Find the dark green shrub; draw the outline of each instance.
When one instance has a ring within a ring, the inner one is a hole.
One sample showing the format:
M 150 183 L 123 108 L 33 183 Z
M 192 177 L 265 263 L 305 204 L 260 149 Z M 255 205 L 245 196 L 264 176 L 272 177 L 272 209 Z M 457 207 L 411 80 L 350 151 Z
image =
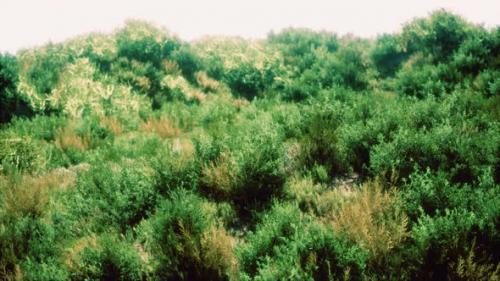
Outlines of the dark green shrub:
M 236 203 L 240 210 L 249 210 L 252 206 L 265 204 L 274 196 L 279 196 L 282 190 L 286 175 L 284 168 L 284 148 L 282 144 L 283 138 L 282 132 L 278 130 L 277 125 L 267 116 L 263 116 L 246 124 L 244 128 L 236 128 L 231 134 L 231 142 L 230 147 L 231 151 L 235 153 L 239 181 L 233 193 L 232 200 Z
M 320 74 L 323 86 L 338 86 L 350 88 L 354 90 L 363 90 L 368 87 L 369 77 L 367 72 L 369 67 L 367 59 L 358 45 L 358 43 L 352 42 L 346 46 L 342 47 L 333 55 L 327 56 L 326 60 L 318 62 L 318 65 L 314 66 Z
M 493 31 L 489 32 L 482 27 L 478 27 L 473 29 L 469 37 L 462 43 L 457 51 L 453 55 L 451 64 L 459 70 L 463 75 L 476 75 L 485 69 L 498 67 L 498 62 L 490 59 L 499 49 L 499 38 L 498 31 Z
M 311 218 L 301 213 L 297 206 L 291 205 L 276 205 L 270 212 L 264 216 L 262 222 L 258 224 L 255 233 L 249 234 L 247 243 L 242 245 L 237 251 L 239 256 L 241 276 L 241 280 L 330 280 L 334 280 L 346 278 L 350 280 L 362 280 L 365 265 L 368 255 L 356 246 L 352 245 L 341 237 L 336 237 L 331 229 L 311 221 Z
M 63 281 L 70 280 L 69 275 L 66 269 L 59 265 L 57 260 L 51 260 L 44 262 L 37 263 L 29 260 L 23 264 L 23 270 L 22 272 L 23 280 L 36 281 Z
M 0 53 L 0 109 L 1 107 L 0 116 L 0 124 L 8 122 L 15 116 L 24 117 L 32 116 L 33 113 L 29 105 L 21 95 L 17 91 L 17 84 L 19 80 L 18 76 L 19 68 L 16 57 L 6 54 L 5 55 Z
M 349 171 L 349 168 L 343 162 L 341 157 L 337 148 L 337 143 L 338 135 L 337 130 L 343 118 L 341 111 L 337 111 L 336 105 L 323 106 L 318 103 L 307 111 L 305 119 L 303 123 L 303 133 L 301 138 L 303 158 L 307 167 L 312 167 L 316 165 L 324 165 L 328 175 L 335 175 Z
M 474 86 L 487 97 L 498 97 L 500 94 L 500 78 L 499 80 L 500 71 L 496 70 L 489 70 L 489 69 L 482 72 L 478 75 L 474 81 Z
M 65 66 L 73 61 L 73 57 L 63 50 L 63 46 L 59 45 L 49 44 L 38 52 L 36 52 L 32 62 L 30 62 L 27 72 L 27 76 L 30 83 L 34 86 L 37 91 L 37 93 L 43 97 L 49 94 L 55 87 L 59 81 L 59 77 L 61 72 Z
M 457 133 L 454 128 L 448 125 L 442 125 L 431 130 L 418 132 L 406 130 L 400 130 L 394 137 L 393 141 L 381 144 L 373 148 L 370 157 L 370 164 L 373 173 L 377 174 L 385 172 L 395 172 L 397 176 L 404 178 L 411 174 L 417 167 L 423 170 L 428 168 L 434 171 L 440 170 L 447 171 L 452 182 L 466 183 L 473 183 L 477 181 L 482 172 L 485 167 L 492 167 L 497 165 L 496 154 L 498 150 L 498 146 L 491 142 L 496 134 L 496 129 L 479 134 L 471 133 L 463 133 L 459 134 L 460 138 L 457 141 Z M 480 155 L 472 152 L 472 151 L 481 151 Z
M 147 280 L 148 272 L 145 262 L 140 255 L 138 248 L 126 241 L 110 235 L 105 235 L 99 240 L 99 244 L 97 248 L 89 247 L 84 248 L 80 255 L 80 263 L 73 268 L 71 274 L 71 280 L 105 280 L 136 281 Z
M 439 214 L 435 217 L 423 216 L 413 228 L 412 233 L 416 249 L 412 258 L 416 262 L 417 268 L 413 271 L 409 270 L 412 274 L 412 279 L 420 279 L 443 280 L 451 277 L 450 266 L 457 261 L 460 256 L 466 256 L 468 251 L 475 242 L 472 241 L 479 241 L 476 250 L 491 249 L 498 247 L 498 235 L 494 232 L 490 233 L 485 223 L 495 221 L 496 218 L 486 217 L 461 209 L 456 209 L 452 210 L 448 210 L 443 214 Z M 498 256 L 490 257 L 486 256 L 486 258 L 498 259 Z
M 150 233 L 152 237 L 152 250 L 159 262 L 155 271 L 156 277 L 162 280 L 227 280 L 229 274 L 223 260 L 220 264 L 212 258 L 220 259 L 225 257 L 220 256 L 216 257 L 211 255 L 212 251 L 221 255 L 232 254 L 225 252 L 220 252 L 216 249 L 206 248 L 207 244 L 215 246 L 212 242 L 222 245 L 232 243 L 227 235 L 217 236 L 221 241 L 214 241 L 209 238 L 212 229 L 217 223 L 215 219 L 216 207 L 194 194 L 180 189 L 172 193 L 169 200 L 162 203 L 155 215 L 149 223 L 151 228 Z M 228 251 L 232 251 L 230 246 Z
M 195 73 L 201 69 L 201 61 L 193 51 L 189 47 L 189 45 L 183 45 L 178 49 L 171 53 L 171 59 L 176 62 L 180 69 L 182 74 L 187 80 L 191 82 L 195 82 Z
M 317 49 L 322 48 L 331 53 L 335 52 L 339 48 L 339 44 L 336 34 L 325 32 L 316 32 L 308 29 L 292 28 L 288 28 L 276 33 L 269 33 L 267 41 L 271 44 L 277 46 L 283 54 L 286 64 L 296 67 L 299 73 L 311 67 L 317 59 L 315 52 Z
M 152 165 L 155 171 L 155 175 L 157 184 L 156 187 L 158 192 L 165 194 L 174 189 L 181 188 L 192 190 L 196 188 L 198 184 L 200 169 L 199 164 L 192 153 L 193 151 L 184 150 L 178 151 L 173 151 L 169 148 L 171 150 L 161 155 L 157 156 L 152 159 Z
M 53 257 L 59 254 L 59 249 L 55 247 L 57 240 L 55 230 L 50 224 L 44 222 L 37 217 L 27 215 L 25 216 L 17 215 L 10 213 L 1 212 L 0 217 L 0 280 L 9 280 L 20 273 L 19 270 L 23 271 L 27 265 L 29 272 L 30 262 L 35 263 L 51 263 Z M 43 281 L 55 272 L 40 272 Z M 47 265 L 49 271 L 58 270 L 56 266 Z M 23 264 L 24 261 L 28 261 L 28 264 Z M 20 205 L 24 202 L 18 202 Z M 38 272 L 32 272 L 34 275 Z
M 166 34 L 161 30 L 146 22 L 136 21 L 128 21 L 126 26 L 117 32 L 116 36 L 117 52 L 117 56 L 127 58 L 130 60 L 136 60 L 140 62 L 153 64 L 155 67 L 159 67 L 164 56 L 164 52 L 168 53 L 172 52 L 173 45 L 168 43 L 168 46 L 164 47 L 164 43 L 171 42 L 166 39 Z
M 26 137 L 30 137 L 35 139 L 47 141 L 54 141 L 58 130 L 67 125 L 67 121 L 65 118 L 57 116 L 49 116 L 39 115 L 30 119 L 13 119 L 8 129 L 20 136 Z
M 375 67 L 376 67 L 382 78 L 391 77 L 395 74 L 400 67 L 403 62 L 408 58 L 408 54 L 404 50 L 399 38 L 396 36 L 385 34 L 377 38 L 375 45 L 370 55 Z
M 469 24 L 464 19 L 445 10 L 439 10 L 430 14 L 430 17 L 417 19 L 404 26 L 403 31 L 401 36 L 406 43 L 406 47 L 409 52 L 422 52 L 432 54 L 434 61 L 445 61 L 456 51 L 469 35 Z
M 318 76 L 316 71 L 311 69 L 306 69 L 299 78 L 295 79 L 289 84 L 286 85 L 282 94 L 283 99 L 287 101 L 294 101 L 299 102 L 307 99 L 311 97 L 315 97 L 321 89 L 321 78 Z
M 223 81 L 229 86 L 232 91 L 234 95 L 243 97 L 249 100 L 253 100 L 257 96 L 264 90 L 264 79 L 261 71 L 251 64 L 249 63 L 241 63 L 237 68 L 231 69 L 224 74 Z
M 265 114 L 253 120 L 248 120 L 241 124 L 232 125 L 229 130 L 223 132 L 215 131 L 213 137 L 201 136 L 195 139 L 195 146 L 202 168 L 201 190 L 211 196 L 219 199 L 230 200 L 235 203 L 238 210 L 248 215 L 248 211 L 255 207 L 264 205 L 269 202 L 269 199 L 280 194 L 286 176 L 285 165 L 285 152 L 282 144 L 283 135 L 269 115 Z M 213 191 L 222 192 L 222 194 L 209 194 Z
M 155 187 L 154 171 L 139 161 L 135 162 L 127 162 L 126 160 L 118 165 L 115 163 L 95 163 L 88 172 L 82 174 L 78 180 L 77 188 L 71 195 L 71 200 L 69 204 L 72 208 L 71 212 L 78 218 L 82 219 L 87 217 L 93 217 L 97 224 L 95 226 L 97 230 L 104 229 L 106 225 L 119 227 L 123 232 L 129 227 L 136 224 L 149 215 L 156 204 L 157 198 Z M 99 210 L 97 217 L 96 210 Z
M 404 66 L 396 75 L 395 87 L 398 92 L 403 95 L 416 97 L 419 98 L 424 98 L 428 96 L 440 96 L 446 93 L 446 86 L 444 82 L 441 78 L 437 67 L 429 64 L 425 64 L 419 67 L 409 66 Z

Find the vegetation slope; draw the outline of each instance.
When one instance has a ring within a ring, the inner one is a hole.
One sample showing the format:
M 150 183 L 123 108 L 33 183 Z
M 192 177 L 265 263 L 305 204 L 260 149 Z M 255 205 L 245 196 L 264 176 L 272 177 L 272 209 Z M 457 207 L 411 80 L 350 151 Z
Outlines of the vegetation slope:
M 383 35 L 371 40 L 303 29 L 286 29 L 263 40 L 247 40 L 239 38 L 206 38 L 188 44 L 162 28 L 140 21 L 131 21 L 111 34 L 90 34 L 59 43 L 0 56 L 0 280 L 499 280 L 500 268 L 500 29 L 473 25 L 459 16 L 441 10 L 405 24 L 400 33 Z

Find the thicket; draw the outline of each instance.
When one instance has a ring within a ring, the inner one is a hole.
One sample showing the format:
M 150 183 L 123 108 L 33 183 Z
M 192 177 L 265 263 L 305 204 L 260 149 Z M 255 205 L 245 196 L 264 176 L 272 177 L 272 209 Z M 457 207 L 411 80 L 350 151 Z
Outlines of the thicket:
M 270 34 L 266 40 L 247 40 L 239 38 L 208 38 L 186 43 L 162 28 L 140 21 L 128 21 L 124 27 L 110 34 L 92 34 L 59 43 L 0 56 L 0 280 L 499 280 L 500 272 L 500 188 L 500 29 L 477 26 L 450 12 L 439 10 L 424 18 L 415 19 L 404 25 L 400 33 L 382 35 L 373 40 L 293 28 Z

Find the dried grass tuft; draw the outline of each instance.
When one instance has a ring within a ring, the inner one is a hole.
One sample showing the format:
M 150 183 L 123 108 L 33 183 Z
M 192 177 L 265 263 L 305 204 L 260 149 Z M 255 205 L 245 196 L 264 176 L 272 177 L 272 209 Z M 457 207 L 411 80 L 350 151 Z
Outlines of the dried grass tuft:
M 344 198 L 348 197 L 338 210 L 329 216 L 335 231 L 346 234 L 349 238 L 355 241 L 361 246 L 371 252 L 375 258 L 383 256 L 403 241 L 408 236 L 408 219 L 405 214 L 399 207 L 397 194 L 394 191 L 384 192 L 382 186 L 379 181 L 373 181 L 363 184 L 362 189 L 351 192 L 345 193 Z
M 164 139 L 167 138 L 177 137 L 181 134 L 181 130 L 169 119 L 165 117 L 158 118 L 151 117 L 140 125 L 140 130 L 143 132 L 154 133 Z

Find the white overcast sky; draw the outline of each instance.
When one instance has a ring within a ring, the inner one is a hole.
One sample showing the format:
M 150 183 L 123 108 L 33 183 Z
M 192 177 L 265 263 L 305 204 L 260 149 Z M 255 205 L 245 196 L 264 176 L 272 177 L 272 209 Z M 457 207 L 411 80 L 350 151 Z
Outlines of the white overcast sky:
M 463 16 L 471 22 L 483 24 L 490 27 L 500 25 L 500 0 L 347 0 L 343 1 L 335 0 L 204 0 L 143 0 L 139 1 L 115 0 L 0 0 L 0 52 L 8 51 L 14 53 L 19 49 L 43 44 L 49 41 L 58 42 L 76 35 L 93 31 L 109 32 L 122 25 L 127 18 L 144 19 L 163 26 L 186 40 L 196 39 L 204 35 L 237 35 L 245 37 L 262 38 L 271 30 L 276 31 L 289 26 L 328 30 L 340 34 L 351 33 L 365 37 L 371 37 L 381 33 L 397 31 L 403 23 L 417 16 L 425 16 L 430 12 L 439 8 L 446 8 Z

